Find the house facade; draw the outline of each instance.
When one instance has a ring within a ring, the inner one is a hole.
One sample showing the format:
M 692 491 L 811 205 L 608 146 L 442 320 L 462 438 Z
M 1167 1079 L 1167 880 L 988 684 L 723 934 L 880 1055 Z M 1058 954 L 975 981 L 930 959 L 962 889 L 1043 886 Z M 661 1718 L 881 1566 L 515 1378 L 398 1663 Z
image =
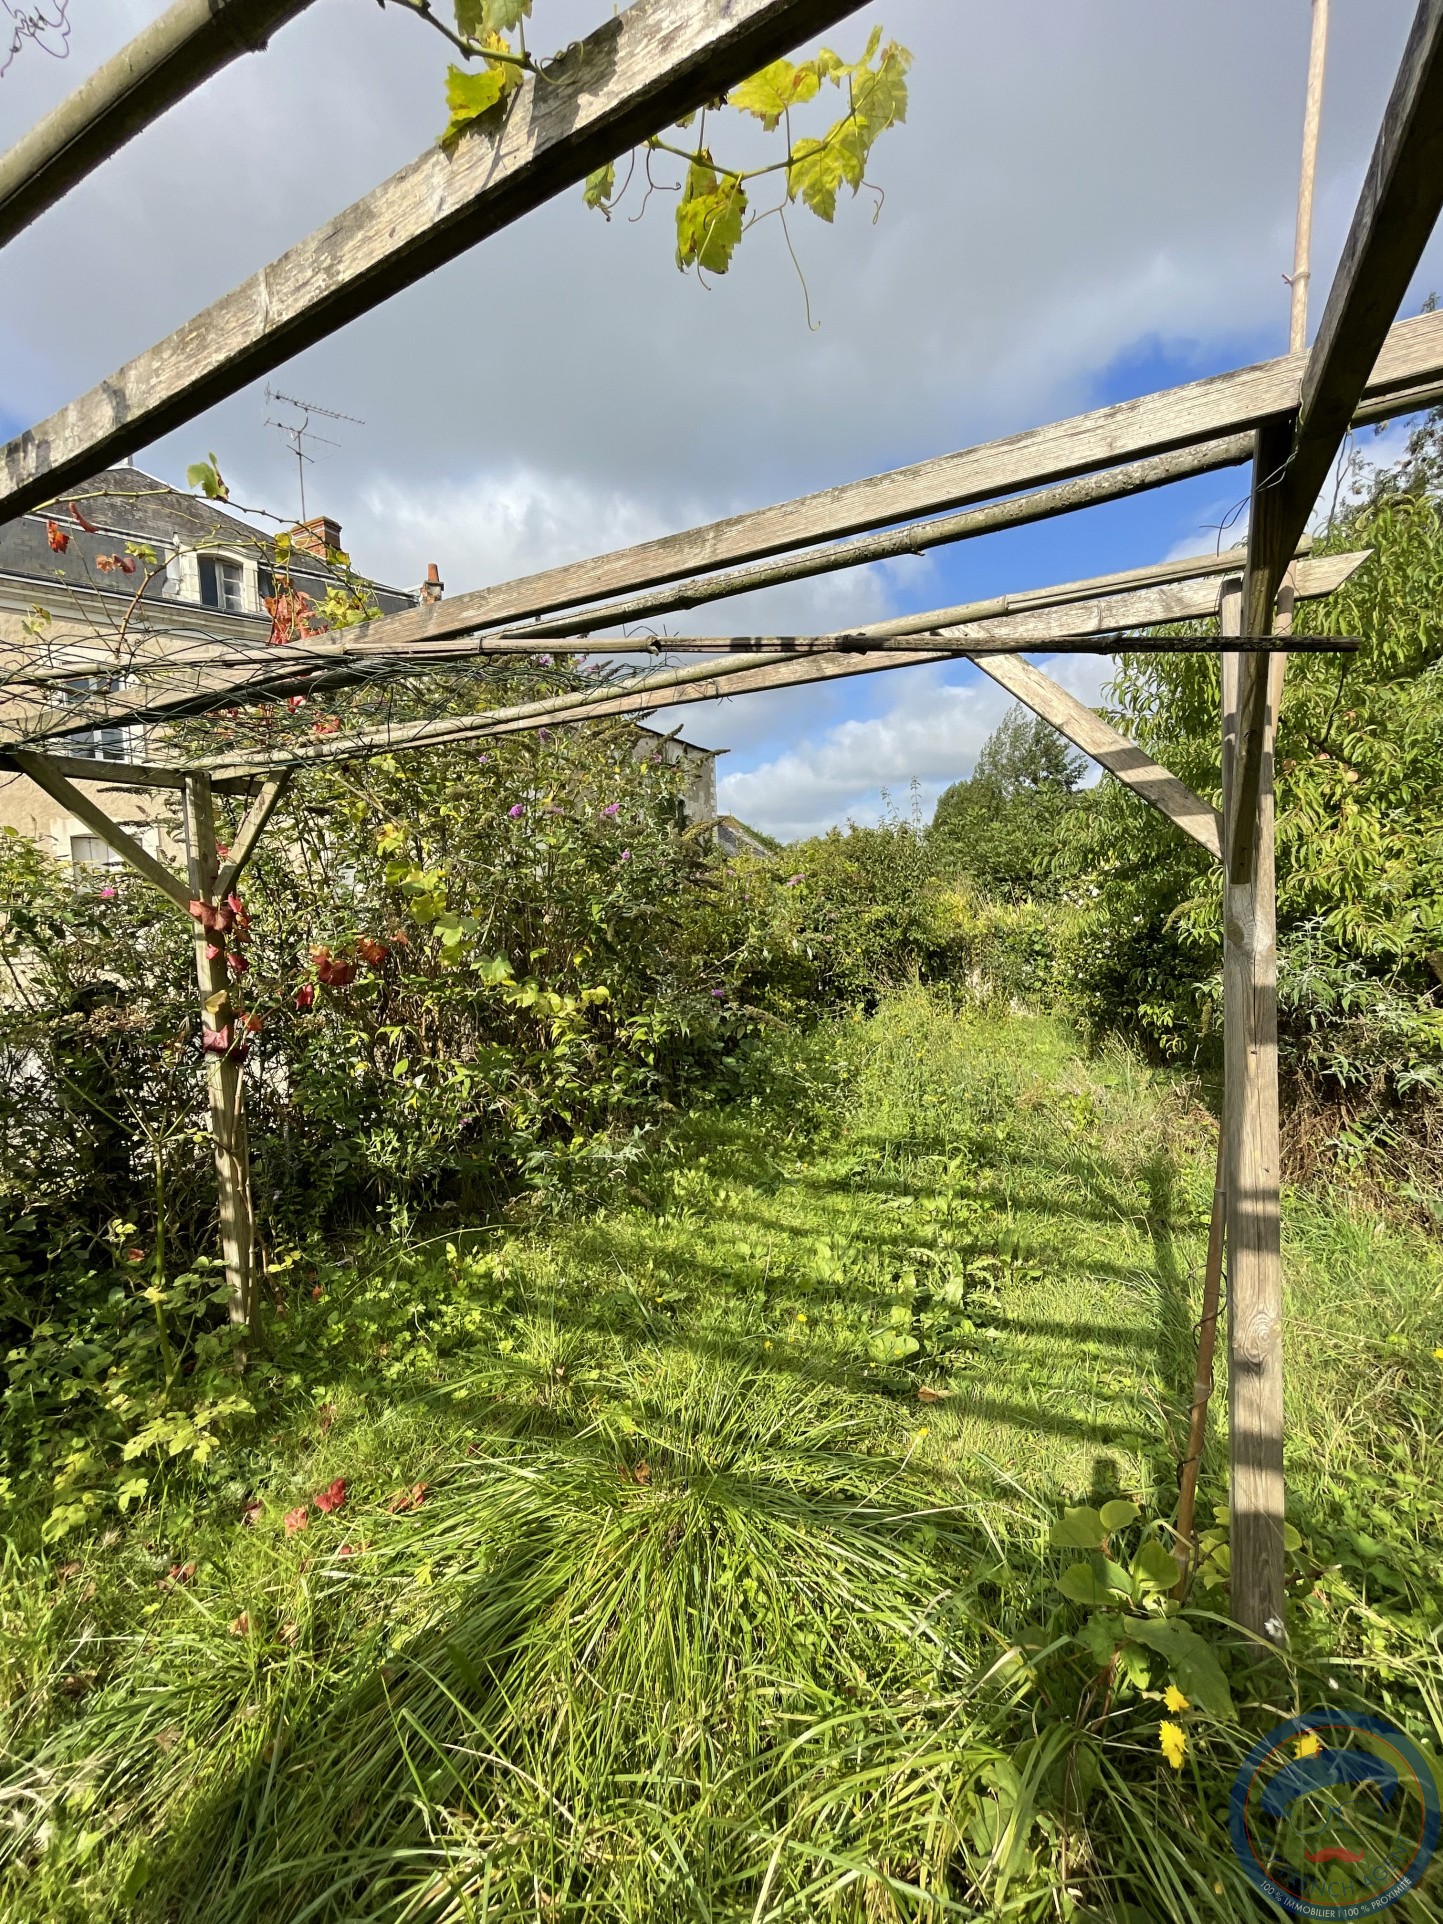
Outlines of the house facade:
M 322 516 L 274 537 L 213 501 L 179 490 L 135 467 L 107 469 L 61 502 L 0 526 L 0 657 L 6 665 L 35 664 L 50 678 L 36 698 L 54 708 L 59 728 L 67 706 L 133 667 L 192 642 L 266 644 L 301 606 L 322 622 L 328 596 L 362 594 L 383 613 L 400 611 L 444 592 L 434 563 L 416 589 L 390 587 L 353 573 L 337 523 Z M 101 726 L 65 739 L 64 754 L 95 761 L 95 778 L 84 784 L 111 816 L 152 854 L 178 857 L 169 829 L 174 797 L 106 780 L 106 765 L 146 760 L 146 730 L 138 726 Z M 0 830 L 13 829 L 80 870 L 112 867 L 118 860 L 99 837 L 21 774 L 0 770 Z M 636 753 L 685 764 L 685 823 L 710 825 L 716 818 L 715 754 L 670 734 L 638 727 Z

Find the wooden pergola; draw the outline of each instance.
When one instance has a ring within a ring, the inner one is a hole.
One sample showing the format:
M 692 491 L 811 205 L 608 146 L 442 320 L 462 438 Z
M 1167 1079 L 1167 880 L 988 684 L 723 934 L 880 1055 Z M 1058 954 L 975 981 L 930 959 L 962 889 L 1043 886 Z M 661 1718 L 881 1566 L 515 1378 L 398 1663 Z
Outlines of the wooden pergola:
M 957 658 L 970 660 L 1206 849 L 1224 873 L 1225 1090 L 1199 1377 L 1179 1534 L 1188 1537 L 1224 1245 L 1227 1253 L 1233 1615 L 1265 1642 L 1284 1641 L 1283 1409 L 1272 745 L 1288 652 L 1357 646 L 1291 636 L 1295 601 L 1332 593 L 1367 557 L 1311 557 L 1305 533 L 1321 488 L 1351 426 L 1393 418 L 1443 401 L 1443 312 L 1395 321 L 1443 202 L 1443 0 L 1420 2 L 1315 342 L 1306 349 L 1308 239 L 1327 0 L 1315 0 L 1290 353 L 1285 356 L 673 535 L 275 649 L 198 641 L 128 665 L 126 684 L 56 711 L 45 690 L 76 668 L 32 663 L 0 685 L 0 756 L 75 814 L 192 920 L 206 1026 L 223 1030 L 230 1005 L 227 963 L 208 933 L 297 768 Z M 223 399 L 858 9 L 862 0 L 635 0 L 536 79 L 528 73 L 499 126 L 426 153 L 169 337 L 0 450 L 0 518 L 28 512 Z M 255 755 L 219 753 L 206 764 L 105 765 L 105 781 L 179 790 L 188 834 L 184 878 L 147 852 L 80 787 L 97 765 L 65 752 L 65 738 L 105 722 L 153 722 L 504 655 L 657 652 L 607 631 L 774 585 L 978 537 L 1247 462 L 1253 471 L 1246 548 L 820 636 L 667 638 L 663 649 L 702 659 L 475 715 L 393 724 Z M 0 161 L 0 243 L 11 237 L 169 104 L 305 6 L 309 0 L 182 0 Z M 1209 804 L 1024 657 L 1029 651 L 1113 653 L 1119 648 L 1221 652 L 1223 810 Z M 225 1261 L 237 1318 L 251 1314 L 252 1231 L 240 1059 L 235 1049 L 206 1057 Z M 218 790 L 249 798 L 224 864 L 218 852 L 213 800 Z M 1216 618 L 1221 638 L 1137 638 L 1137 631 Z

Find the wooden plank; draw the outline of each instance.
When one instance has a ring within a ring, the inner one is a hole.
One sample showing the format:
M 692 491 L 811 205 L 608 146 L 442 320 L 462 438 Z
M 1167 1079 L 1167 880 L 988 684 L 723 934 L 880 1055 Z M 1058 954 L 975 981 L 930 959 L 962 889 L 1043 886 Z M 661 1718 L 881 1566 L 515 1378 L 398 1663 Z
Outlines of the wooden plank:
M 1283 488 L 1287 504 L 1285 523 L 1301 533 L 1320 491 L 1443 207 L 1443 0 L 1420 1 L 1302 384 L 1297 439 Z
M 1250 881 L 1224 883 L 1224 1086 L 1223 1121 L 1228 1269 L 1231 1614 L 1247 1629 L 1276 1646 L 1285 1642 L 1283 1391 L 1273 798 L 1272 703 L 1265 715 L 1256 858 Z M 1222 697 L 1224 815 L 1230 836 L 1237 774 L 1242 691 L 1239 654 L 1224 654 Z M 1242 619 L 1243 583 L 1226 587 L 1221 608 L 1225 633 L 1236 633 Z
M 299 747 L 285 756 L 269 749 L 265 766 L 301 766 L 477 739 L 484 736 L 664 708 L 689 702 L 944 661 L 954 656 L 920 648 L 876 657 L 840 652 L 793 659 L 784 656 L 727 658 L 635 678 L 619 687 L 603 687 L 588 695 L 567 694 L 474 715 L 380 727 Z M 1144 589 L 1059 611 L 1008 616 L 957 631 L 969 650 L 995 640 L 1013 647 L 1053 650 L 1061 637 L 1053 630 L 1066 623 L 1091 636 L 1176 620 L 1209 617 L 1217 611 L 1218 587 L 1205 577 L 1193 582 Z M 1299 596 L 1312 597 L 1333 592 L 1364 562 L 1366 553 L 1302 560 L 1297 570 Z M 227 774 L 258 773 L 262 764 L 239 757 L 216 765 Z
M 245 53 L 263 51 L 270 34 L 309 5 L 312 0 L 177 0 L 30 130 L 0 160 L 0 246 L 4 245 L 144 128 L 215 73 Z
M 405 650 L 421 642 L 511 623 L 605 596 L 634 593 L 646 587 L 927 514 L 1247 430 L 1297 405 L 1305 363 L 1302 357 L 1283 358 L 1093 412 L 964 451 L 545 572 L 386 617 L 371 626 L 371 639 Z M 1443 378 L 1443 314 L 1442 310 L 1397 324 L 1379 355 L 1369 392 L 1379 403 L 1393 390 Z
M 103 788 L 181 789 L 186 771 L 173 766 L 108 761 L 95 758 L 53 754 L 48 749 L 43 751 L 50 768 L 68 780 L 91 783 Z M 252 784 L 247 778 L 232 778 L 215 784 L 227 792 L 245 793 Z M 0 752 L 0 768 L 10 765 L 9 757 Z
M 860 536 L 811 553 L 789 553 L 775 560 L 716 575 L 699 577 L 589 611 L 580 619 L 573 613 L 532 624 L 529 631 L 535 637 L 593 631 L 618 624 L 636 622 L 780 585 L 882 561 L 925 554 L 933 549 L 1010 527 L 1030 525 L 1103 502 L 1126 498 L 1187 478 L 1240 464 L 1251 457 L 1252 437 L 1242 434 L 1085 475 L 1058 485 L 901 528 Z
M 1249 532 L 1242 612 L 1243 632 L 1253 637 L 1271 634 L 1274 623 L 1275 597 L 1291 552 L 1286 546 L 1289 524 L 1283 513 L 1283 496 L 1277 480 L 1285 471 L 1293 444 L 1294 426 L 1290 417 L 1261 426 L 1255 439 Z M 1251 876 L 1261 775 L 1263 714 L 1267 685 L 1267 664 L 1259 654 L 1253 652 L 1240 656 L 1239 743 L 1228 860 L 1231 879 L 1243 883 Z
M 1086 636 L 1099 636 L 1132 627 L 1184 620 L 1216 611 L 1212 590 L 1199 595 L 1196 581 L 1165 593 L 1155 588 L 1141 601 L 1104 594 L 1091 606 L 1076 600 L 1106 586 L 1131 580 L 1152 581 L 1187 570 L 1204 575 L 1220 564 L 1216 557 L 1204 557 L 1011 597 L 997 598 L 869 627 L 859 635 L 907 635 L 927 621 L 975 624 L 965 639 L 967 646 L 1031 649 L 1046 645 L 1065 652 L 1090 648 Z M 88 728 L 100 721 L 159 722 L 178 707 L 189 713 L 199 697 L 192 686 L 182 694 L 139 703 L 122 710 L 66 710 L 66 728 Z M 424 644 L 395 660 L 407 669 L 488 653 L 502 644 L 491 636 L 469 641 Z M 1303 577 L 1310 595 L 1332 592 L 1367 557 L 1357 554 L 1304 563 Z M 1066 615 L 1046 618 L 1038 612 L 1024 630 L 1007 617 L 1000 629 L 987 626 L 983 618 L 1006 606 L 1042 609 L 1050 596 L 1069 609 Z M 245 692 L 251 700 L 313 687 L 298 664 L 274 683 L 248 683 Z M 12 719 L 5 725 L 20 728 L 38 719 L 46 740 L 54 739 L 55 711 L 46 707 Z M 365 679 L 376 672 L 371 664 L 351 675 L 326 668 L 326 684 L 332 686 Z M 322 661 L 344 663 L 354 650 L 369 650 L 365 641 L 342 641 Z M 238 690 L 231 684 L 208 691 L 212 705 L 232 702 Z M 234 780 L 235 757 L 211 768 L 216 783 Z M 237 758 L 255 776 L 271 765 L 263 756 Z M 766 638 L 760 645 L 782 652 L 777 638 Z
M 103 383 L 0 450 L 0 519 L 19 514 L 173 429 L 480 242 L 635 145 L 694 111 L 775 58 L 858 10 L 862 0 L 639 0 L 577 44 L 540 79 L 526 75 L 497 131 L 471 131 L 447 151 L 434 145 L 376 189 Z
M 229 1319 L 235 1325 L 249 1324 L 253 1311 L 254 1227 L 250 1188 L 250 1161 L 239 1050 L 232 1046 L 223 1053 L 205 1053 L 205 1076 L 217 1183 L 219 1224 L 229 1296 Z M 196 772 L 188 775 L 184 792 L 190 897 L 211 906 L 218 901 L 219 860 L 211 784 L 207 774 Z M 219 942 L 196 920 L 193 927 L 202 1032 L 224 1033 L 234 1041 L 238 1013 L 234 1004 L 223 940 Z
M 222 900 L 234 890 L 246 863 L 254 851 L 274 811 L 288 788 L 291 778 L 291 771 L 283 770 L 265 780 L 258 794 L 241 821 L 216 884 L 217 898 Z
M 13 750 L 8 760 L 113 849 L 123 860 L 185 912 L 191 896 L 179 878 L 146 851 L 140 843 L 110 817 L 102 807 L 52 766 L 48 757 L 31 751 Z
M 1140 796 L 1146 802 L 1220 861 L 1221 857 L 1221 819 L 1213 807 L 1045 673 L 1023 659 L 971 657 L 977 667 Z

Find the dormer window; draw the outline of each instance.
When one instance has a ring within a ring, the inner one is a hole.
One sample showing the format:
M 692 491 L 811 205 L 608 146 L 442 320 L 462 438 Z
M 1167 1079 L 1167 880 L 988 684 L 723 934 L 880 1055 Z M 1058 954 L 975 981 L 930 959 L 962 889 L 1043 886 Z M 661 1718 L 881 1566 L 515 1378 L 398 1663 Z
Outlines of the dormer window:
M 244 593 L 244 567 L 241 562 L 220 556 L 202 554 L 198 559 L 200 601 L 203 606 L 225 612 L 239 614 L 246 611 Z

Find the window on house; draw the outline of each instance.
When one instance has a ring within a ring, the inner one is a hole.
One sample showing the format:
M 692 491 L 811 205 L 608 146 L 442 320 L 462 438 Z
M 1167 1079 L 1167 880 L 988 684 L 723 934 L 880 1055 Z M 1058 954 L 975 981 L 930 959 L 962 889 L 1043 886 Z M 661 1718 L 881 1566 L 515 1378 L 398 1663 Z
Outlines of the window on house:
M 239 613 L 244 612 L 243 589 L 244 577 L 243 566 L 240 562 L 217 556 L 203 555 L 199 557 L 200 600 L 204 606 L 226 612 Z
M 85 758 L 113 761 L 127 760 L 127 730 L 124 726 L 103 724 L 69 737 L 63 752 Z M 81 704 L 95 695 L 112 692 L 121 685 L 119 678 L 105 675 L 76 677 L 62 684 L 58 692 L 60 700 L 67 706 Z
M 88 834 L 79 834 L 70 836 L 71 862 L 76 871 L 113 868 L 119 865 L 120 859 L 100 837 Z
M 126 730 L 123 726 L 109 725 L 95 728 L 69 738 L 65 745 L 66 751 L 78 757 L 118 762 L 126 760 Z

